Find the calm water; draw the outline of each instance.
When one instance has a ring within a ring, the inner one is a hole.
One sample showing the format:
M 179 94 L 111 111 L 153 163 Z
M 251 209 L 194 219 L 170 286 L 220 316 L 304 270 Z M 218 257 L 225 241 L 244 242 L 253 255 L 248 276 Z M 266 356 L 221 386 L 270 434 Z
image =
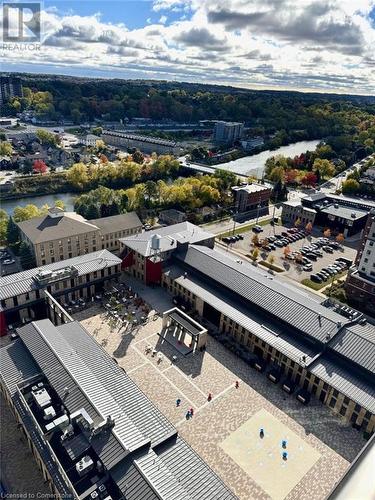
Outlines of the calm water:
M 46 204 L 53 207 L 55 200 L 62 200 L 65 204 L 66 210 L 70 211 L 73 210 L 74 198 L 78 194 L 68 193 L 62 193 L 58 194 L 52 194 L 33 197 L 20 198 L 20 199 L 5 200 L 0 202 L 0 207 L 5 210 L 8 214 L 12 214 L 15 207 L 20 206 L 24 206 L 29 204 L 33 204 L 40 207 Z
M 272 151 L 268 150 L 255 155 L 242 158 L 216 166 L 216 168 L 225 169 L 243 175 L 254 175 L 259 178 L 261 177 L 265 166 L 265 163 L 268 158 L 278 154 L 293 157 L 309 150 L 312 152 L 320 141 L 316 140 L 313 141 L 302 141 L 282 147 Z M 67 210 L 73 210 L 74 198 L 78 194 L 68 193 L 54 194 L 23 198 L 8 200 L 0 202 L 1 208 L 11 215 L 16 206 L 24 206 L 28 204 L 33 204 L 40 207 L 46 204 L 53 207 L 55 200 L 62 200 L 65 204 Z
M 311 141 L 302 141 L 278 148 L 272 151 L 268 150 L 252 156 L 245 157 L 232 161 L 216 165 L 215 168 L 218 168 L 234 172 L 234 173 L 242 175 L 254 175 L 259 178 L 261 178 L 265 165 L 267 159 L 273 156 L 280 154 L 289 157 L 293 157 L 307 151 L 307 150 L 314 151 L 320 140 L 313 140 Z M 189 165 L 193 167 L 193 164 Z

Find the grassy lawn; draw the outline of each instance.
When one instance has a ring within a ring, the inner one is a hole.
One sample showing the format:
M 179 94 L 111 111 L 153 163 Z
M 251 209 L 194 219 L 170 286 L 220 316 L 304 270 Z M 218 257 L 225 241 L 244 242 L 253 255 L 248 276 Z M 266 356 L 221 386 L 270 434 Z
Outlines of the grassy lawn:
M 271 218 L 264 220 L 258 222 L 258 224 L 254 223 L 252 223 L 239 227 L 233 232 L 233 230 L 229 230 L 219 234 L 218 237 L 221 238 L 228 236 L 232 236 L 236 234 L 240 234 L 246 232 L 250 230 L 256 225 L 264 226 L 268 224 L 273 219 Z
M 317 283 L 312 281 L 308 278 L 302 280 L 301 282 L 302 284 L 311 288 L 314 290 L 320 290 L 325 287 L 329 285 L 334 281 L 336 281 L 341 278 L 347 274 L 346 270 L 340 273 L 339 273 L 332 277 L 328 278 L 328 280 L 324 281 L 321 283 Z

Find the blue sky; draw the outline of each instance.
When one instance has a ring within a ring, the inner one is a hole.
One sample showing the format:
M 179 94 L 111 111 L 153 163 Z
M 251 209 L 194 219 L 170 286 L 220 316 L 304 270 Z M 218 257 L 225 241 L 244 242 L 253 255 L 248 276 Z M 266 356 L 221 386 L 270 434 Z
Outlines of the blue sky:
M 228 84 L 245 87 L 308 90 L 370 94 L 375 93 L 375 0 L 213 0 L 167 0 L 67 1 L 45 0 L 43 6 L 43 41 L 39 51 L 2 50 L 2 70 L 9 71 L 39 72 L 107 77 L 168 79 L 173 80 Z

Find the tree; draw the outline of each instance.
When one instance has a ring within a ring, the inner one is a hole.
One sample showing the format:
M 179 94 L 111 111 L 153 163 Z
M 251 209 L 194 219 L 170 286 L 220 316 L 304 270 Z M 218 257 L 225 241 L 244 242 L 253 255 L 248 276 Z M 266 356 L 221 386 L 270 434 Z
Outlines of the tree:
M 283 167 L 279 166 L 280 167 L 274 167 L 271 171 L 269 175 L 269 179 L 274 182 L 283 181 L 285 173 Z
M 55 200 L 54 205 L 55 207 L 60 208 L 63 210 L 65 210 L 65 203 L 61 200 Z
M 14 209 L 13 213 L 13 217 L 15 222 L 19 222 L 31 219 L 31 218 L 38 217 L 41 215 L 41 210 L 36 206 L 32 204 L 29 204 L 23 207 L 18 206 Z
M 19 243 L 20 239 L 20 231 L 18 227 L 15 223 L 12 217 L 9 217 L 7 225 L 6 238 L 8 244 L 12 247 L 16 246 Z
M 268 257 L 268 259 L 267 259 L 271 267 L 271 269 L 275 261 L 275 256 L 271 253 Z
M 302 223 L 300 218 L 297 218 L 294 223 L 295 228 L 296 227 L 299 227 L 301 224 Z
M 6 211 L 2 209 L 0 209 L 0 244 L 4 245 L 6 243 L 7 237 L 7 232 L 9 217 Z
M 314 162 L 313 165 L 313 169 L 315 172 L 319 171 L 321 178 L 325 179 L 333 177 L 335 173 L 335 168 L 333 164 L 333 163 L 326 159 L 317 158 Z
M 310 234 L 312 232 L 313 228 L 313 224 L 310 222 L 308 222 L 305 227 L 305 230 Z
M 40 160 L 38 159 L 33 162 L 33 171 L 36 173 L 43 174 L 47 172 L 47 166 L 43 160 Z
M 100 218 L 101 216 L 98 206 L 95 204 L 91 204 L 86 207 L 85 216 L 88 220 Z
M 251 253 L 250 256 L 250 257 L 254 264 L 257 260 L 259 255 L 259 250 L 258 248 L 254 248 Z
M 75 164 L 68 170 L 66 175 L 68 180 L 74 187 L 83 189 L 89 182 L 89 178 L 86 164 L 80 163 Z
M 301 183 L 306 186 L 311 187 L 316 185 L 317 181 L 317 176 L 315 173 L 311 172 L 307 172 L 301 179 Z
M 360 185 L 358 181 L 354 179 L 348 179 L 342 183 L 342 192 L 345 194 L 351 194 L 355 193 L 359 191 Z
M 345 238 L 343 233 L 339 233 L 336 237 L 336 242 L 340 244 L 340 245 L 344 242 Z
M 142 153 L 138 150 L 136 150 L 132 155 L 132 160 L 136 163 L 140 164 L 140 165 L 144 163 L 144 157 Z
M 48 146 L 56 147 L 60 140 L 58 136 L 59 135 L 54 134 L 43 129 L 38 129 L 36 133 L 37 136 L 41 143 L 42 144 Z
M 31 250 L 29 245 L 25 242 L 22 242 L 19 249 L 19 254 L 21 265 L 24 270 L 30 269 L 34 267 L 36 267 L 36 263 L 35 258 Z
M 255 233 L 252 237 L 251 241 L 252 241 L 253 246 L 258 246 L 259 244 L 259 236 L 256 234 Z
M 0 156 L 11 156 L 13 152 L 13 148 L 11 144 L 9 142 L 5 141 L 0 141 Z
M 331 235 L 331 230 L 328 228 L 326 228 L 323 232 L 323 234 L 325 238 L 329 238 Z
M 291 253 L 291 249 L 289 245 L 285 247 L 284 248 L 283 250 L 284 258 L 288 258 L 286 257 Z

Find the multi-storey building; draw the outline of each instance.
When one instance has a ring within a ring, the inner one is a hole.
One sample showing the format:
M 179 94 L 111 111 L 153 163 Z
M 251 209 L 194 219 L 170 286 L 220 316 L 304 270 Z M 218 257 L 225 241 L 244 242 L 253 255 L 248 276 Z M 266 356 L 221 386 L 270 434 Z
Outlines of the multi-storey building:
M 217 121 L 215 124 L 213 137 L 215 142 L 219 143 L 232 144 L 241 138 L 243 133 L 244 124 L 239 122 L 233 122 Z
M 0 349 L 0 388 L 18 423 L 17 430 L 23 434 L 54 497 L 76 500 L 164 500 L 193 498 L 197 500 L 232 500 L 236 498 L 214 472 L 178 434 L 177 430 L 152 403 L 125 372 L 78 322 L 73 321 L 57 326 L 46 319 L 25 325 L 17 330 L 18 337 Z
M 351 303 L 357 304 L 363 310 L 368 312 L 369 314 L 374 315 L 375 305 L 375 210 L 372 210 L 368 217 L 354 265 L 349 271 L 345 286 L 348 297 Z
M 4 76 L 0 76 L 0 105 L 4 104 L 8 101 L 13 97 L 22 97 L 23 95 L 22 83 L 20 77 Z
M 18 223 L 22 240 L 29 244 L 34 254 L 38 266 L 56 262 L 104 249 L 114 252 L 119 251 L 119 238 L 141 232 L 142 228 L 141 222 L 135 212 L 128 213 L 97 219 L 87 220 L 73 212 L 65 212 L 58 208 L 51 208 L 46 215 Z
M 170 154 L 177 155 L 182 154 L 182 149 L 179 143 L 161 138 L 131 134 L 123 132 L 108 130 L 103 130 L 101 138 L 105 142 L 110 145 L 130 149 L 135 148 L 145 153 Z
M 369 436 L 373 433 L 375 424 L 375 325 L 368 323 L 358 311 L 337 312 L 296 288 L 282 282 L 254 266 L 226 252 L 215 250 L 209 237 L 190 242 L 188 238 L 182 243 L 178 235 L 179 225 L 163 228 L 163 234 L 159 236 L 156 232 L 144 233 L 136 246 L 137 236 L 120 240 L 124 250 L 123 269 L 153 285 L 160 282 L 163 287 L 184 305 L 185 310 L 207 322 L 209 331 L 216 330 L 236 346 L 237 350 L 256 356 L 255 366 L 261 370 L 268 364 L 272 372 L 283 378 L 282 387 L 291 392 L 296 385 L 305 401 L 313 395 L 339 415 Z M 157 270 L 149 277 L 146 261 L 157 263 Z M 189 235 L 195 234 L 191 226 Z
M 246 212 L 252 212 L 256 216 L 268 214 L 269 201 L 272 194 L 272 187 L 268 185 L 252 183 L 252 184 L 231 187 L 234 193 L 236 210 L 241 213 Z
M 199 227 L 187 222 L 181 223 L 125 238 L 120 239 L 122 263 L 122 268 L 130 274 L 148 284 L 160 284 L 162 280 L 162 269 L 163 263 L 167 262 L 173 253 L 178 248 L 185 248 L 191 243 L 213 247 L 215 238 L 214 235 L 203 230 Z
M 314 224 L 315 221 L 316 211 L 315 209 L 303 206 L 299 200 L 290 200 L 282 203 L 282 213 L 281 217 L 284 224 L 285 223 L 294 224 L 298 219 L 304 228 L 308 223 Z
M 120 266 L 122 261 L 118 257 L 106 250 L 102 250 L 52 264 L 8 275 L 3 277 L 0 289 L 0 301 L 1 335 L 5 334 L 10 325 L 15 325 L 46 317 L 46 307 L 44 291 L 46 291 L 62 304 L 81 299 L 85 301 L 102 292 L 106 281 L 111 280 L 119 276 L 121 271 Z

